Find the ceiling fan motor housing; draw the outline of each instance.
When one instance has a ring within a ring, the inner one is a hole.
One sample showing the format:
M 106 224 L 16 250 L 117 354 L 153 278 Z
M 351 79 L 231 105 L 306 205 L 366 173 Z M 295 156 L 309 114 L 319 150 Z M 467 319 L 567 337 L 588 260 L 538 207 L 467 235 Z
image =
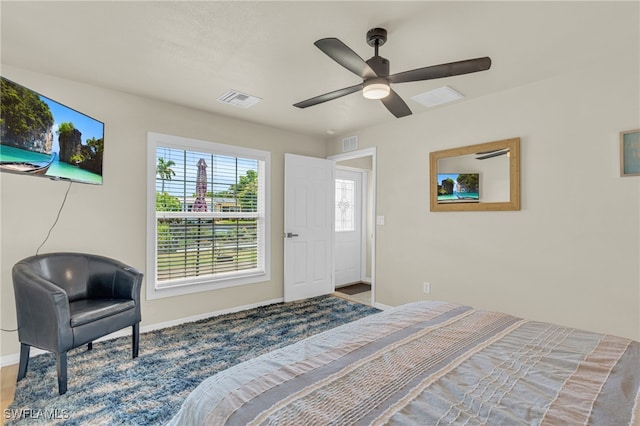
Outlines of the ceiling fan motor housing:
M 380 56 L 375 56 L 366 61 L 369 66 L 376 74 L 379 77 L 389 77 L 390 64 L 387 59 Z

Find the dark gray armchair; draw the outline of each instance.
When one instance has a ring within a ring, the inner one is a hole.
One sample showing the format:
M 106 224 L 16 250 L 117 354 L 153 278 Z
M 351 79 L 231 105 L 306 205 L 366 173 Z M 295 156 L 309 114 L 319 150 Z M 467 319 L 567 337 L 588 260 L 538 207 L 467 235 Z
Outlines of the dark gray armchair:
M 31 346 L 55 353 L 57 357 L 58 388 L 60 396 L 67 391 L 67 350 L 86 344 L 91 351 L 93 340 L 132 325 L 132 357 L 137 358 L 139 343 L 139 324 L 141 320 L 140 301 L 140 292 L 143 273 L 116 260 L 101 256 L 77 253 L 49 253 L 23 259 L 14 266 L 12 272 L 17 314 L 18 335 L 21 345 L 18 381 L 26 376 Z

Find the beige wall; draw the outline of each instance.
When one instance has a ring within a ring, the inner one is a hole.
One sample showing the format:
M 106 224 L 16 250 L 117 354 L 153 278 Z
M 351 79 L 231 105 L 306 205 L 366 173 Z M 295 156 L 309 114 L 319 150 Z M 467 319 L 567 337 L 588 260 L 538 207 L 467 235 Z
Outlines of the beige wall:
M 283 165 L 285 152 L 321 157 L 326 155 L 325 143 L 320 140 L 267 127 L 213 115 L 172 105 L 58 79 L 3 66 L 2 75 L 98 119 L 105 123 L 104 184 L 100 186 L 73 184 L 58 223 L 40 252 L 59 251 L 75 251 L 96 253 L 117 258 L 144 271 L 146 262 L 146 174 L 147 132 L 151 131 L 266 150 L 272 152 L 271 231 L 271 282 L 178 297 L 142 302 L 143 326 L 151 325 L 214 311 L 281 298 L 283 294 L 283 212 Z M 19 259 L 33 255 L 54 222 L 68 184 L 41 178 L 18 176 L 2 173 L 0 177 L 1 201 L 1 282 L 0 295 L 2 328 L 13 329 L 16 323 L 14 298 L 11 277 L 11 268 Z M 18 353 L 17 333 L 2 332 L 1 356 Z
M 619 178 L 619 131 L 640 128 L 640 101 L 638 44 L 637 40 L 617 62 L 594 64 L 575 72 L 482 98 L 460 102 L 345 135 L 358 135 L 361 148 L 377 146 L 377 215 L 385 215 L 385 225 L 377 227 L 376 290 L 377 302 L 392 305 L 423 299 L 446 300 L 515 314 L 524 317 L 640 339 L 640 177 Z M 502 139 L 521 137 L 522 210 L 509 212 L 429 212 L 429 152 Z M 329 154 L 339 153 L 341 134 L 330 145 Z M 431 294 L 423 294 L 423 281 L 431 282 Z M 421 109 L 409 100 L 414 111 Z

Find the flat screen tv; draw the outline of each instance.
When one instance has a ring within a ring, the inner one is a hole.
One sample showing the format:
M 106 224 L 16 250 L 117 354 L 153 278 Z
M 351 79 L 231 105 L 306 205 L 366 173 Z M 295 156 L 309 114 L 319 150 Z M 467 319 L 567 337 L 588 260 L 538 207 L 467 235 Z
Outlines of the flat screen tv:
M 479 173 L 438 173 L 437 177 L 438 183 L 438 194 L 437 201 L 440 203 L 465 202 L 479 202 L 480 198 L 479 189 Z
M 104 123 L 50 99 L 3 77 L 0 77 L 1 94 L 0 105 L 0 171 L 26 175 L 46 177 L 90 184 L 103 184 L 103 175 Z

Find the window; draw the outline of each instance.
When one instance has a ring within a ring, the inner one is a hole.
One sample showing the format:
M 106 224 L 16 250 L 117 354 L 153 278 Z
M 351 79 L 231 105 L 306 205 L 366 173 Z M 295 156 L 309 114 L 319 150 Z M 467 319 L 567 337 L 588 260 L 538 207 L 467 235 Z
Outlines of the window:
M 335 231 L 340 232 L 351 231 L 355 230 L 355 183 L 353 180 L 343 179 L 335 179 Z
M 150 299 L 264 281 L 269 279 L 269 254 L 268 185 L 270 153 L 263 151 L 153 133 L 149 133 L 148 140 L 149 195 L 147 295 Z

